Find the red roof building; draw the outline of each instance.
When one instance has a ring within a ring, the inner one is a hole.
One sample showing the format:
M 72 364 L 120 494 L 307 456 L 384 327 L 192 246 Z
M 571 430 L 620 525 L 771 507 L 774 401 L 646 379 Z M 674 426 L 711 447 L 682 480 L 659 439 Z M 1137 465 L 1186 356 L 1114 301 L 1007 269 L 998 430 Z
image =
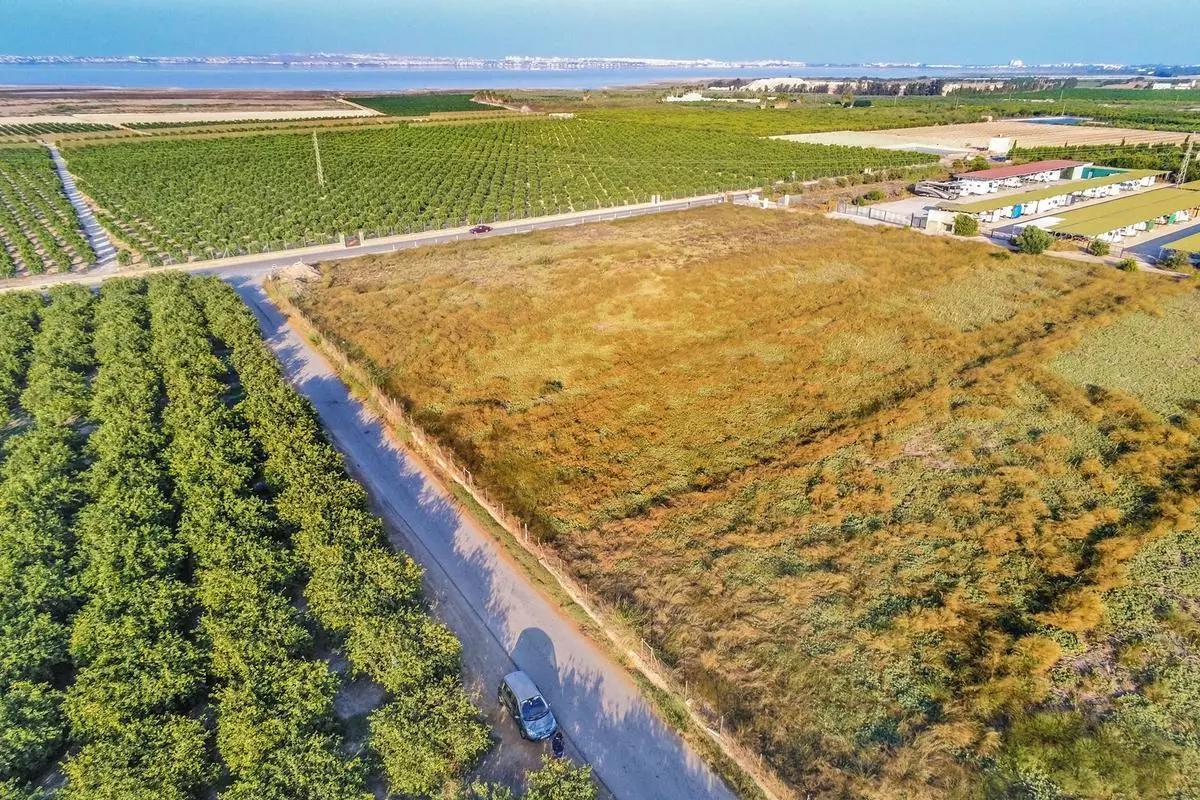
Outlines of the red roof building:
M 1086 166 L 1088 162 L 1060 159 L 1034 162 L 1020 165 L 1012 165 L 981 170 L 965 173 L 956 173 L 953 177 L 958 180 L 985 181 L 996 181 L 1011 178 L 1017 178 L 1044 172 L 1069 169 L 1082 166 Z

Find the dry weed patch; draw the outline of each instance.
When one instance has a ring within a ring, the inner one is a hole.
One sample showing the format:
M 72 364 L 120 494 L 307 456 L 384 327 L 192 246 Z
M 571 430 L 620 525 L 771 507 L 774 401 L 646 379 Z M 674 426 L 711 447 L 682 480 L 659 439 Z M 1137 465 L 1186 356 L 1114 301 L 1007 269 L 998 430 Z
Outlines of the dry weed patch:
M 1187 341 L 1200 306 L 1196 291 L 1144 276 L 1050 258 L 993 259 L 987 247 L 800 216 L 715 207 L 682 214 L 334 263 L 296 299 L 305 313 L 361 360 L 505 502 L 571 561 L 578 575 L 627 614 L 682 676 L 799 791 L 877 797 L 1170 797 L 1187 791 L 1199 750 L 1200 582 L 1195 560 L 1198 447 L 1196 348 Z

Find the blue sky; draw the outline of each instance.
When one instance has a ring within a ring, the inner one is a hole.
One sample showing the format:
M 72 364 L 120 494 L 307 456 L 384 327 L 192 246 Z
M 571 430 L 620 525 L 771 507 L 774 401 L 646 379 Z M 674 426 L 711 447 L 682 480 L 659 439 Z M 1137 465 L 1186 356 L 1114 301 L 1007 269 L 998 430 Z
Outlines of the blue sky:
M 86 55 L 204 55 L 326 51 L 437 55 L 618 55 L 735 58 L 767 57 L 842 62 L 883 60 L 970 63 L 1077 61 L 1134 63 L 1200 60 L 1190 24 L 1182 24 L 1188 2 L 1143 8 L 1130 0 L 885 0 L 474 0 L 426 0 L 422 2 L 369 0 L 0 0 L 0 53 Z

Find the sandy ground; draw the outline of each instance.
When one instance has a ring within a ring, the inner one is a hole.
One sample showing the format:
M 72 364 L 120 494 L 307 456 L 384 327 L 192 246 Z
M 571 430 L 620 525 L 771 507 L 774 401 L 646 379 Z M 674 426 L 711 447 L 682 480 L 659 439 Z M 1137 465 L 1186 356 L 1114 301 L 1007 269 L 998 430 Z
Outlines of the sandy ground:
M 354 110 L 327 92 L 302 91 L 184 90 L 91 88 L 9 87 L 0 86 L 0 120 L 11 123 L 13 117 L 37 118 L 52 117 L 51 121 L 62 121 L 63 116 L 125 114 L 233 113 L 243 120 L 252 114 L 268 112 L 297 113 L 319 111 L 324 115 Z
M 999 121 L 873 131 L 839 131 L 820 133 L 782 135 L 773 138 L 812 143 L 919 150 L 926 149 L 968 152 L 987 148 L 991 137 L 1007 137 L 1013 139 L 1019 147 L 1099 144 L 1182 143 L 1188 136 L 1184 133 L 1099 126 L 1039 124 L 1014 120 Z
M 235 122 L 251 120 L 260 121 L 276 121 L 301 119 L 348 118 L 379 116 L 375 111 L 341 106 L 336 108 L 283 111 L 261 110 L 161 112 L 85 113 L 66 115 L 45 115 L 0 117 L 0 124 L 75 123 L 93 123 L 123 125 L 135 123 Z

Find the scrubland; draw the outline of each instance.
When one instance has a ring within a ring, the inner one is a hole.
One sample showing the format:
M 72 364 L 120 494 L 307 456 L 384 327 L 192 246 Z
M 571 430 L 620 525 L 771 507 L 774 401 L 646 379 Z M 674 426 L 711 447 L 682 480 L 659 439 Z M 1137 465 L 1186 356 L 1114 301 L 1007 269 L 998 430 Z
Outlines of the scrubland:
M 1193 339 L 1200 301 L 1193 286 L 1050 257 L 1011 256 L 980 245 L 805 216 L 722 208 L 337 262 L 295 297 L 303 312 L 358 360 L 505 503 L 567 559 L 575 573 L 622 614 L 710 706 L 798 792 L 833 797 L 1188 797 L 1200 793 L 1200 536 L 1195 497 L 1200 484 L 1200 365 Z

